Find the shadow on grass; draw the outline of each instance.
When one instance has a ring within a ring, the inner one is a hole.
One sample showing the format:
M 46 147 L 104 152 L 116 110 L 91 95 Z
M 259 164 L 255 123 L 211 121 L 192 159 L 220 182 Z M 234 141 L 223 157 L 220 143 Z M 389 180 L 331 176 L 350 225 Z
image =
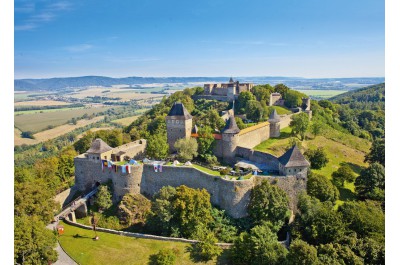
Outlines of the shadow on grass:
M 155 254 L 153 254 L 149 256 L 149 260 L 148 265 L 156 265 L 158 264 L 157 259 L 157 255 Z
M 353 171 L 355 173 L 359 175 L 361 171 L 364 168 L 361 166 L 353 163 L 347 162 L 342 162 L 341 161 L 340 166 L 344 166 L 346 165 L 350 167 Z
M 341 187 L 340 189 L 339 187 L 340 196 L 340 200 L 345 201 L 352 201 L 356 199 L 356 195 L 350 190 L 343 187 Z
M 91 237 L 84 235 L 76 234 L 72 236 L 73 238 L 78 239 L 93 239 L 93 237 Z

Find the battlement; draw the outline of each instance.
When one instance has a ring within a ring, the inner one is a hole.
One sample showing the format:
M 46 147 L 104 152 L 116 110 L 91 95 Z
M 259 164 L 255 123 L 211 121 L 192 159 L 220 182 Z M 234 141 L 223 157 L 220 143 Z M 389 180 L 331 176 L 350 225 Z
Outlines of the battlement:
M 258 124 L 257 124 L 253 126 L 245 128 L 246 129 L 242 129 L 239 133 L 239 135 L 243 135 L 250 132 L 254 131 L 266 126 L 269 126 L 270 123 L 268 122 L 263 122 Z

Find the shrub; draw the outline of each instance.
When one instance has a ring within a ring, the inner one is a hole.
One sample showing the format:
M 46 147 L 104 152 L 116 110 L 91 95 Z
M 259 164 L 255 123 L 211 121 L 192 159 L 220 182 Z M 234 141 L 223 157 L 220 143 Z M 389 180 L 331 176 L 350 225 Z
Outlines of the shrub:
M 159 251 L 155 256 L 153 264 L 156 265 L 171 265 L 175 263 L 176 257 L 176 256 L 173 250 L 171 249 L 163 249 Z

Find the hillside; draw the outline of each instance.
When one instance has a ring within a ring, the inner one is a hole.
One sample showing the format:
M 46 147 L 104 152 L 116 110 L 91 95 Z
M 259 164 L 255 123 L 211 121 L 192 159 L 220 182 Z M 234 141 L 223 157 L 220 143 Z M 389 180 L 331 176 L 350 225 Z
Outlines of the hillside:
M 380 84 L 374 85 L 348 92 L 347 92 L 328 99 L 334 103 L 341 104 L 361 103 L 367 104 L 368 103 L 383 105 L 384 107 L 385 97 L 385 82 Z

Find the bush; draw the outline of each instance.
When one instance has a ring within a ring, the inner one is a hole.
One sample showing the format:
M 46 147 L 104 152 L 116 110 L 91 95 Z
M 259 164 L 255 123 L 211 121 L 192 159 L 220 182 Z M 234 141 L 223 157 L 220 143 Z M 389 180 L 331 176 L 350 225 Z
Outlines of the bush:
M 175 264 L 176 256 L 173 250 L 171 249 L 162 249 L 155 255 L 152 264 L 157 265 L 170 265 Z
M 304 153 L 305 155 L 309 160 L 311 164 L 311 168 L 314 169 L 320 169 L 325 166 L 329 161 L 327 155 L 322 147 L 320 147 L 315 150 L 310 149 L 308 150 Z

